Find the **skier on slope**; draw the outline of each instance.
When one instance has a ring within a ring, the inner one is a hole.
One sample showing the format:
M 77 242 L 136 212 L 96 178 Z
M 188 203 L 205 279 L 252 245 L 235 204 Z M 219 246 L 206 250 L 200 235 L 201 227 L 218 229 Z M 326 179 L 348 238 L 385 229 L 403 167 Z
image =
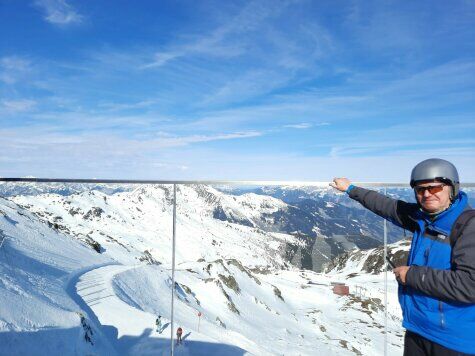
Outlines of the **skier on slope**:
M 182 335 L 183 331 L 181 327 L 178 327 L 176 334 L 177 336 L 177 345 L 182 344 Z
M 161 315 L 158 315 L 158 316 L 155 323 L 156 325 L 156 331 L 159 332 L 162 327 Z

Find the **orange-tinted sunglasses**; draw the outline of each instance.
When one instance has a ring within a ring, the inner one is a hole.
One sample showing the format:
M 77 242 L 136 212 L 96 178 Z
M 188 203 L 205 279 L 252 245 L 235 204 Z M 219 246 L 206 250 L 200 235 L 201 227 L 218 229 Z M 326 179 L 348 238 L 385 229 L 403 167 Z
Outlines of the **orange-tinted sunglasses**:
M 415 186 L 414 189 L 417 194 L 422 195 L 426 192 L 424 191 L 429 191 L 429 193 L 433 195 L 442 191 L 445 184 L 440 184 L 442 185 L 424 186 Z

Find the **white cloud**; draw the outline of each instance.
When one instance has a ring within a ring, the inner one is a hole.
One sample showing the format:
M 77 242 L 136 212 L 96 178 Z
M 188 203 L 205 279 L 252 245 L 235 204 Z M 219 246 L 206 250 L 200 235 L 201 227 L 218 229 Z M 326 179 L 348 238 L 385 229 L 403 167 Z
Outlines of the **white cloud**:
M 173 147 L 191 145 L 189 144 L 197 143 L 226 140 L 248 138 L 261 136 L 263 133 L 255 131 L 251 131 L 249 132 L 241 132 L 224 134 L 212 135 L 196 135 L 177 137 L 164 137 L 157 140 L 150 142 L 156 147 Z
M 315 123 L 309 123 L 305 122 L 303 123 L 293 124 L 289 124 L 282 126 L 285 128 L 303 129 L 307 129 L 313 127 L 327 126 L 331 124 L 327 122 Z
M 266 27 L 269 20 L 278 16 L 290 5 L 290 2 L 260 1 L 250 1 L 237 13 L 220 20 L 222 24 L 206 35 L 192 38 L 194 39 L 186 43 L 173 46 L 168 50 L 157 52 L 155 55 L 155 59 L 141 67 L 142 69 L 159 67 L 175 59 L 193 54 L 203 54 L 218 57 L 224 57 L 226 58 L 238 56 L 249 51 L 249 47 L 254 40 L 254 35 L 247 39 L 246 34 L 251 33 L 253 34 L 261 28 Z
M 311 127 L 314 125 L 307 123 L 301 123 L 297 124 L 293 124 L 285 125 L 282 127 L 287 128 L 302 129 L 306 129 Z
M 150 165 L 153 167 L 163 170 L 163 169 L 173 171 L 177 170 L 180 171 L 185 171 L 189 169 L 189 167 L 185 165 L 179 165 L 171 163 L 165 162 L 152 162 Z
M 235 139 L 251 137 L 260 133 L 230 133 L 218 135 L 172 137 L 161 133 L 164 139 L 137 140 L 113 135 L 68 135 L 34 127 L 27 127 L 22 129 L 0 129 L 0 166 L 3 176 L 19 176 L 32 175 L 44 177 L 83 178 L 92 177 L 134 179 L 205 179 L 329 181 L 333 176 L 347 176 L 357 181 L 407 181 L 409 172 L 416 163 L 435 154 L 454 162 L 463 176 L 464 182 L 475 181 L 475 164 L 473 155 L 468 155 L 466 150 L 447 150 L 440 148 L 436 151 L 429 150 L 423 142 L 421 149 L 380 156 L 377 151 L 364 157 L 344 156 L 305 156 L 293 154 L 289 152 L 264 153 L 259 151 L 243 152 L 228 151 L 221 148 L 192 144 L 216 140 Z
M 99 106 L 104 108 L 108 111 L 119 111 L 133 109 L 137 109 L 146 108 L 154 105 L 160 102 L 159 101 L 158 99 L 145 99 L 147 100 L 143 100 L 133 103 L 116 103 L 110 102 L 99 104 Z
M 45 11 L 46 15 L 45 20 L 53 24 L 60 25 L 66 25 L 76 23 L 81 23 L 83 18 L 75 9 L 64 0 L 38 0 L 34 3 Z
M 120 155 L 132 155 L 138 152 L 154 152 L 160 149 L 188 146 L 198 143 L 249 138 L 261 136 L 263 134 L 257 131 L 225 133 L 214 135 L 191 135 L 175 136 L 162 132 L 158 132 L 158 137 L 150 138 L 127 138 L 108 133 L 100 134 L 75 133 L 71 134 L 63 133 L 55 127 L 37 126 L 35 127 L 25 127 L 21 128 L 0 130 L 0 137 L 5 137 L 2 141 L 2 149 L 23 147 L 39 151 L 47 149 L 52 146 L 62 145 L 76 152 L 83 150 L 89 150 L 110 151 Z
M 155 67 L 159 67 L 176 58 L 181 56 L 184 53 L 176 52 L 157 52 L 153 61 L 140 67 L 140 69 L 146 69 Z
M 30 61 L 20 57 L 16 56 L 11 56 L 7 57 L 0 58 L 0 69 L 1 67 L 0 76 L 0 81 L 1 81 L 7 84 L 13 84 L 17 82 L 21 79 L 23 75 L 31 71 L 31 65 Z
M 145 139 L 136 139 L 108 133 L 100 134 L 63 133 L 52 128 L 38 125 L 15 129 L 0 129 L 0 153 L 0 168 L 5 176 L 22 176 L 26 175 L 74 177 L 135 177 L 155 176 L 165 174 L 177 178 L 186 174 L 191 169 L 196 170 L 196 163 L 188 159 L 188 154 L 182 152 L 193 152 L 197 150 L 202 150 L 206 147 L 194 144 L 211 141 L 240 139 L 259 136 L 260 132 L 239 132 L 214 135 L 171 136 L 160 133 L 161 138 Z
M 354 142 L 343 143 L 337 146 L 331 148 L 329 156 L 333 158 L 342 157 L 351 157 L 357 155 L 371 156 L 372 155 L 378 155 L 382 152 L 387 152 L 383 155 L 409 155 L 416 154 L 420 156 L 424 155 L 433 156 L 446 156 L 451 152 L 456 153 L 461 156 L 466 155 L 473 156 L 473 147 L 475 143 L 475 139 L 459 139 L 455 140 L 446 139 L 441 145 L 440 141 L 435 141 L 431 138 L 420 139 L 415 142 L 406 139 L 402 139 L 395 135 L 395 138 L 388 137 L 379 139 L 370 137 L 372 131 L 367 131 L 366 135 L 370 141 L 361 144 Z
M 244 101 L 250 98 L 256 97 L 260 95 L 266 94 L 277 88 L 284 86 L 288 83 L 292 76 L 291 74 L 279 73 L 273 70 L 252 70 L 239 76 L 235 79 L 227 82 L 210 95 L 207 95 L 200 104 L 206 106 L 212 104 L 227 104 Z
M 8 113 L 12 113 L 28 111 L 32 109 L 36 104 L 36 101 L 27 99 L 22 99 L 20 100 L 2 100 L 1 105 L 2 103 L 1 108 L 4 110 Z

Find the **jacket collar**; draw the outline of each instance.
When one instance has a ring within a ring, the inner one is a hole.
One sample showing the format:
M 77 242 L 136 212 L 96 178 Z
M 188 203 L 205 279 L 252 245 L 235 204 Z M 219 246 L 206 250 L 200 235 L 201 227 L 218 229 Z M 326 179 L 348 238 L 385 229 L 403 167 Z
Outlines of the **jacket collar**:
M 421 210 L 419 210 L 418 215 L 419 224 L 421 227 L 421 231 L 428 227 L 432 228 L 431 229 L 444 234 L 449 235 L 453 225 L 460 214 L 467 208 L 468 204 L 468 199 L 466 193 L 462 192 L 459 192 L 458 196 L 450 206 L 450 207 L 437 215 L 433 216 L 428 214 Z

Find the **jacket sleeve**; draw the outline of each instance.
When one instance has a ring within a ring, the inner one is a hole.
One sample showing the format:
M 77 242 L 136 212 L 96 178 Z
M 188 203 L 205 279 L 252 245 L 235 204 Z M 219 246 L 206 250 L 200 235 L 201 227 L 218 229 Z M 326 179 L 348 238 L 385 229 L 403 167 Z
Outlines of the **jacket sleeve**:
M 416 204 L 412 204 L 401 200 L 397 200 L 372 190 L 359 187 L 355 187 L 348 193 L 350 198 L 362 204 L 366 208 L 380 216 L 407 230 L 414 232 L 417 226 L 417 224 L 411 217 L 414 211 L 418 209 Z
M 425 266 L 411 266 L 406 276 L 406 284 L 411 287 L 426 294 L 443 300 L 460 302 L 465 303 L 475 303 L 475 219 L 471 219 L 455 243 L 452 252 L 452 270 L 443 270 L 435 269 Z

